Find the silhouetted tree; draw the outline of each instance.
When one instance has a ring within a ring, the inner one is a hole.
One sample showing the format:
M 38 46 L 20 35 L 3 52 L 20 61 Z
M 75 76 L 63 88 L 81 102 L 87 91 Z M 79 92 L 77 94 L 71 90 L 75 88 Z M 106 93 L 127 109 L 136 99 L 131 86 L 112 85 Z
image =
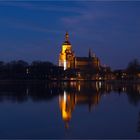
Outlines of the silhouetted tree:
M 137 79 L 138 78 L 137 74 L 140 73 L 140 64 L 138 60 L 139 59 L 135 59 L 130 62 L 129 63 L 126 69 L 128 75 L 130 79 Z
M 138 60 L 139 59 L 134 59 L 133 61 L 129 62 L 127 69 L 128 72 L 133 72 L 131 73 L 140 72 L 140 64 Z

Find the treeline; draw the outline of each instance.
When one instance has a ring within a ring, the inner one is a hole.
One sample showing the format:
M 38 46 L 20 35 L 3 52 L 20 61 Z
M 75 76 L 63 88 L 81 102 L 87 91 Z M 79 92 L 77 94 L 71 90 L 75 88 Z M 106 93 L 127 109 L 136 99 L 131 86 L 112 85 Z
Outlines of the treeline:
M 138 59 L 135 59 L 129 62 L 127 67 L 126 68 L 126 69 L 119 70 L 115 70 L 114 73 L 114 74 L 116 77 L 116 79 L 127 80 L 139 80 L 140 78 L 140 61 L 139 63 Z
M 116 70 L 112 71 L 111 68 L 107 67 L 102 67 L 98 70 L 89 68 L 84 70 L 76 69 L 68 69 L 64 71 L 62 67 L 57 66 L 50 62 L 46 61 L 33 61 L 33 62 L 29 64 L 29 63 L 22 60 L 7 62 L 0 61 L 0 80 L 45 80 L 72 80 L 70 79 L 79 80 L 81 79 L 86 80 L 135 80 L 140 79 L 140 64 L 138 60 L 136 59 L 134 60 L 132 60 L 128 65 L 126 69 Z
M 63 68 L 59 67 L 55 65 L 50 62 L 42 61 L 34 61 L 30 64 L 22 60 L 17 60 L 19 61 L 14 61 L 8 62 L 6 63 L 1 61 L 0 64 L 0 79 L 18 79 L 22 80 L 29 79 L 38 79 L 47 80 L 54 79 L 58 79 L 62 76 L 63 72 Z

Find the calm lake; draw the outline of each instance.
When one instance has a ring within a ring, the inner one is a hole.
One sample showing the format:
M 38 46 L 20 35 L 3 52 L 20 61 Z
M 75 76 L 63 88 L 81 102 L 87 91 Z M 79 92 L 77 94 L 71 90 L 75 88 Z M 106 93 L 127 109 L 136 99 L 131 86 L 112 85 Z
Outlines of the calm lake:
M 140 84 L 124 83 L 116 83 L 94 82 L 67 82 L 57 83 L 33 82 L 32 83 L 22 82 L 1 83 L 0 84 L 0 138 L 55 138 L 55 139 L 60 138 L 77 138 L 81 139 L 82 138 L 86 139 L 91 138 L 140 138 Z

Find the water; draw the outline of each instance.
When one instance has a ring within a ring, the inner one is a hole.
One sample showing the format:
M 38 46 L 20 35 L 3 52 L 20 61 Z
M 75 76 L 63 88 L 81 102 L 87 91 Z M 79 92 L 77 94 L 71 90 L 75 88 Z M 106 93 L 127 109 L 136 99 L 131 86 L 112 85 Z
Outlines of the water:
M 0 138 L 67 138 L 110 138 L 140 138 L 140 84 L 112 84 L 100 82 L 80 82 L 58 83 L 41 83 L 37 82 L 31 83 L 22 82 L 18 83 L 12 82 L 10 83 L 0 84 Z

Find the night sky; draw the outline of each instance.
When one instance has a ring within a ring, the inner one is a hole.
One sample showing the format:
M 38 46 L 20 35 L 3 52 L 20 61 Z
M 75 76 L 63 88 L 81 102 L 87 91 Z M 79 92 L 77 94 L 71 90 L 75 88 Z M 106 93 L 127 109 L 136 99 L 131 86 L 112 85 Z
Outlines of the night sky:
M 127 66 L 128 62 L 136 58 L 140 60 L 140 2 L 131 2 L 133 1 L 126 2 L 100 1 L 96 2 L 88 1 L 59 1 L 61 2 L 53 1 L 51 2 L 47 1 L 37 2 L 39 1 L 11 2 L 2 2 L 1 0 L 0 5 L 0 60 L 5 61 L 17 60 L 21 59 L 30 62 L 36 60 L 50 61 L 56 64 L 58 63 L 59 52 L 60 52 L 62 43 L 64 42 L 64 36 L 66 31 L 70 32 L 69 33 L 70 39 L 71 44 L 76 56 L 87 56 L 90 47 L 100 59 L 102 64 L 110 65 L 114 69 L 124 68 Z

